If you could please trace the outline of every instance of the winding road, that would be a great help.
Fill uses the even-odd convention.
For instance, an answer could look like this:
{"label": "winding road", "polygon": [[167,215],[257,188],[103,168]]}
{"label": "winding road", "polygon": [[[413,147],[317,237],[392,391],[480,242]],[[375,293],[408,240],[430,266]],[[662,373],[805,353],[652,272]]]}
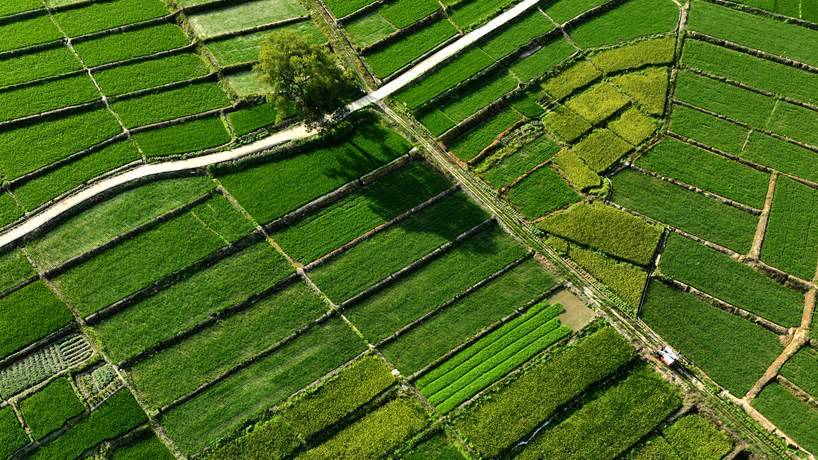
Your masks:
{"label": "winding road", "polygon": [[[237,160],[269,149],[287,142],[305,139],[313,134],[304,124],[298,124],[273,134],[258,141],[229,150],[187,159],[144,164],[91,184],[55,202],[0,233],[0,248],[10,245],[33,233],[55,219],[96,197],[118,187],[140,180],[181,171],[197,169],[216,164]],[[346,108],[351,113],[379,102],[410,84],[450,58],[519,16],[537,4],[540,0],[524,0],[512,8],[502,13],[484,25],[467,34],[425,59],[382,87],[349,104]]]}

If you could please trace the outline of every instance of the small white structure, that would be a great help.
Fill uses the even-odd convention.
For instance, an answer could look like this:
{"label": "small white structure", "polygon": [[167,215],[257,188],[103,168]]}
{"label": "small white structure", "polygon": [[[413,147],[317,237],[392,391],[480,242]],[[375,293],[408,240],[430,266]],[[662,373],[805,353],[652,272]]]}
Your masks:
{"label": "small white structure", "polygon": [[673,367],[679,359],[679,355],[669,346],[665,346],[662,350],[658,351],[658,355],[664,363],[666,365],[669,367]]}

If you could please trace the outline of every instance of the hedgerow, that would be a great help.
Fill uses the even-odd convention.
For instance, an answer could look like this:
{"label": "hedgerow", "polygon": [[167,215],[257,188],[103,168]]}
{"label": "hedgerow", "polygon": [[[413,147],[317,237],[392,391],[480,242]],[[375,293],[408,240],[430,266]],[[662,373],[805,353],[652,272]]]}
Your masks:
{"label": "hedgerow", "polygon": [[618,87],[648,113],[657,116],[664,114],[667,96],[669,76],[669,72],[667,68],[650,68],[645,70],[625,74],[614,77],[611,82]]}
{"label": "hedgerow", "polygon": [[561,172],[574,187],[582,191],[589,190],[602,186],[602,180],[600,176],[586,165],[583,160],[579,158],[573,150],[566,149],[555,155],[554,162]]}
{"label": "hedgerow", "polygon": [[593,82],[602,76],[601,72],[591,63],[585,60],[581,60],[572,65],[557,75],[550,78],[541,84],[543,88],[554,100],[561,100],[577,90]]}
{"label": "hedgerow", "polygon": [[508,107],[485,122],[451,143],[450,150],[459,158],[464,161],[468,161],[476,157],[487,147],[500,137],[500,135],[513,127],[516,123],[522,119],[522,116],[513,109],[513,107]]}
{"label": "hedgerow", "polygon": [[0,358],[3,358],[56,331],[71,323],[73,318],[68,309],[48,288],[43,282],[35,282],[5,297],[0,300],[0,326],[4,339],[0,349]]}
{"label": "hedgerow", "polygon": [[570,29],[569,33],[579,47],[586,48],[593,48],[608,44],[620,43],[644,36],[648,36],[671,31],[675,28],[679,15],[679,8],[673,3],[654,0],[631,0],[601,15],[584,22],[574,28]]}
{"label": "hedgerow", "polygon": [[648,65],[670,64],[674,59],[675,41],[675,35],[669,35],[660,38],[648,39],[631,44],[595,53],[589,56],[590,60],[605,73],[610,73],[637,68]]}
{"label": "hedgerow", "polygon": [[160,86],[171,83],[195,78],[205,75],[210,71],[199,55],[191,53],[185,53],[121,66],[103,70],[94,73],[94,77],[105,95],[109,97]]}
{"label": "hedgerow", "polygon": [[44,50],[39,52],[0,60],[0,87],[63,74],[82,69],[82,65],[66,47],[61,46],[56,48]]}
{"label": "hedgerow", "polygon": [[[461,191],[447,197],[401,222],[388,230],[378,233],[346,251],[341,255],[318,266],[310,273],[311,279],[321,288],[323,292],[337,303],[341,303],[425,255],[448,241],[453,241],[457,236],[484,221],[489,216],[470,201]],[[367,270],[354,269],[367,264]]]}
{"label": "hedgerow", "polygon": [[675,98],[693,105],[757,127],[765,127],[776,102],[773,98],[709,78],[700,76],[688,71],[681,71],[677,78]]}
{"label": "hedgerow", "polygon": [[629,103],[629,99],[608,83],[603,82],[587,90],[565,102],[566,107],[593,124],[597,124],[602,121],[608,118]]}
{"label": "hedgerow", "polygon": [[25,19],[4,24],[0,32],[0,52],[8,51],[27,47],[59,40],[63,38],[62,34],[55,26],[48,15],[44,15]]}
{"label": "hedgerow", "polygon": [[487,171],[481,174],[484,179],[495,188],[500,188],[510,184],[523,175],[537,166],[548,160],[559,151],[559,147],[545,136],[541,136],[535,140],[525,145],[521,148],[506,156]]}
{"label": "hedgerow", "polygon": [[637,264],[646,265],[650,263],[661,236],[661,230],[637,217],[598,202],[588,203],[582,202],[562,212],[553,214],[538,222],[537,226],[545,231],[576,242],[594,247],[617,257],[629,260]]}
{"label": "hedgerow", "polygon": [[29,438],[18,420],[13,408],[9,405],[0,410],[0,454],[4,457],[8,457],[17,450],[30,442]]}
{"label": "hedgerow", "polygon": [[607,129],[599,129],[594,131],[574,146],[572,150],[580,158],[596,173],[600,173],[608,169],[632,149],[632,146],[617,136],[611,131]]}
{"label": "hedgerow", "polygon": [[543,116],[542,120],[544,127],[567,143],[571,143],[580,137],[593,127],[589,122],[560,104],[556,105]]}
{"label": "hedgerow", "polygon": [[22,252],[16,249],[9,249],[0,254],[0,293],[15,286],[26,279],[34,275],[34,270]]}
{"label": "hedgerow", "polygon": [[606,378],[634,357],[634,349],[612,328],[604,328],[574,344],[559,349],[548,359],[540,362],[508,382],[498,387],[466,410],[465,415],[454,424],[478,450],[488,457],[495,457],[548,420],[559,408],[587,390],[593,384]]}
{"label": "hedgerow", "polygon": [[425,78],[401,91],[396,94],[396,99],[414,110],[437,96],[452,88],[461,82],[466,80],[493,64],[494,60],[479,48],[474,48],[464,53]]}
{"label": "hedgerow", "polygon": [[745,148],[740,156],[748,161],[765,166],[812,181],[818,180],[818,165],[815,161],[815,153],[804,148],[759,132],[754,131],[750,136]]}
{"label": "hedgerow", "polygon": [[115,61],[120,61],[153,54],[162,51],[184,47],[190,43],[188,36],[184,33],[180,27],[174,24],[163,24],[156,26],[109,35],[86,41],[77,42],[72,45],[88,67],[92,67]]}
{"label": "hedgerow", "polygon": [[542,76],[552,68],[569,57],[576,51],[565,39],[561,36],[547,42],[543,47],[530,55],[522,58],[510,65],[510,71],[524,82],[529,82]]}
{"label": "hedgerow", "polygon": [[44,83],[37,85],[0,93],[0,121],[6,121],[66,107],[94,101],[102,97],[88,76],[82,75]]}
{"label": "hedgerow", "polygon": [[654,120],[644,115],[635,108],[631,107],[621,114],[619,118],[610,122],[607,127],[617,135],[633,145],[637,145],[648,139],[657,129],[657,125]]}
{"label": "hedgerow", "polygon": [[142,96],[136,98],[117,101],[110,104],[113,111],[117,112],[126,126],[133,127],[151,124],[169,120],[183,116],[204,112],[227,106],[231,102],[219,84],[211,82],[205,82]]}
{"label": "hedgerow", "polygon": [[657,172],[663,176],[672,178],[758,209],[763,208],[767,193],[770,175],[674,139],[666,139],[640,158],[637,163],[641,167]]}
{"label": "hedgerow", "polygon": [[751,404],[772,422],[790,436],[804,448],[813,451],[818,450],[818,443],[815,439],[814,433],[818,426],[818,411],[813,406],[798,398],[781,385],[774,382],[766,387]]}
{"label": "hedgerow", "polygon": [[748,136],[748,129],[705,113],[682,105],[674,105],[670,127],[671,131],[682,136],[692,139],[725,152],[740,155]]}
{"label": "hedgerow", "polygon": [[53,17],[67,36],[74,37],[151,19],[163,16],[170,13],[161,0],[117,0],[109,2],[91,4],[80,8],[69,9],[64,11],[56,12]]}
{"label": "hedgerow", "polygon": [[152,347],[182,331],[189,329],[206,320],[211,316],[239,303],[273,286],[294,271],[282,256],[277,255],[266,242],[260,242],[192,276],[121,312],[97,326],[96,331],[105,350],[114,361],[122,361]]}
{"label": "hedgerow", "polygon": [[612,180],[613,192],[612,200],[625,207],[667,224],[742,253],[748,252],[752,244],[758,217],[715,200],[669,183],[628,169],[617,174]]}
{"label": "hedgerow", "polygon": [[220,116],[217,115],[158,129],[137,133],[133,137],[147,158],[158,157],[199,151],[214,148],[229,143],[231,138]]}
{"label": "hedgerow", "polygon": [[506,192],[507,199],[527,218],[532,220],[580,200],[580,196],[568,186],[557,173],[547,167],[543,167],[534,172]]}
{"label": "hedgerow", "polygon": [[815,279],[818,265],[818,254],[815,249],[818,245],[818,233],[812,230],[818,225],[818,191],[782,176],[778,179],[761,254],[762,260],[807,280]]}
{"label": "hedgerow", "polygon": [[84,412],[85,406],[78,397],[67,378],[61,378],[50,383],[32,396],[25,399],[20,403],[20,410],[35,439],[41,439],[46,435],[63,426],[67,420]]}
{"label": "hedgerow", "polygon": [[694,296],[669,287],[654,280],[649,287],[647,298],[642,310],[642,317],[647,324],[718,383],[735,395],[744,395],[762,375],[783,349],[776,334],[758,325],[713,306]]}

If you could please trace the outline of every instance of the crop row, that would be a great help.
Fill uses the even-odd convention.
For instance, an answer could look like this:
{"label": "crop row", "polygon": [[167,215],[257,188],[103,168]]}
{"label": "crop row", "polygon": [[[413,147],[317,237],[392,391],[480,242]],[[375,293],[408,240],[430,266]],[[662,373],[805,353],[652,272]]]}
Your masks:
{"label": "crop row", "polygon": [[77,334],[69,334],[69,335],[37,350],[23,358],[17,360],[0,371],[0,396],[7,399],[52,377],[58,373],[82,363],[92,356],[93,352],[89,343],[81,336]]}

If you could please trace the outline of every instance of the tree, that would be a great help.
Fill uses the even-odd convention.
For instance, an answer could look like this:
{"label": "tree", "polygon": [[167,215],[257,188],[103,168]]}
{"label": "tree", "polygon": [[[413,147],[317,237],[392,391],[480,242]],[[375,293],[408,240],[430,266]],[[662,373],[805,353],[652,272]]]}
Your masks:
{"label": "tree", "polygon": [[264,38],[261,43],[259,63],[254,68],[260,79],[271,87],[268,100],[277,106],[279,121],[294,112],[299,114],[310,126],[326,126],[327,115],[334,113],[359,92],[352,77],[340,67],[334,57],[325,46],[312,44],[298,34],[291,31],[279,31],[271,34]]}

